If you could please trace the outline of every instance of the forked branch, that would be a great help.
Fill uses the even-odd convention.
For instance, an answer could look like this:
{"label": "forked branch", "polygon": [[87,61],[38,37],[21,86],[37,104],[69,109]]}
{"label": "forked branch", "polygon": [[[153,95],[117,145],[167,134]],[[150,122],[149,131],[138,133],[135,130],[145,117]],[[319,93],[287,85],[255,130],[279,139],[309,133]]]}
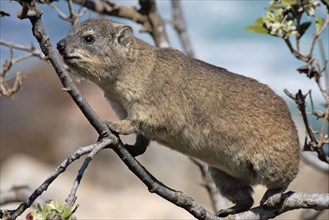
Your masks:
{"label": "forked branch", "polygon": [[83,6],[100,14],[109,15],[129,19],[143,25],[142,32],[149,32],[152,36],[155,41],[155,45],[159,47],[169,47],[170,45],[168,37],[166,31],[165,27],[165,23],[158,13],[156,4],[155,0],[139,0],[141,8],[129,7],[117,4],[111,1],[91,0],[74,0],[72,1]]}
{"label": "forked branch", "polygon": [[[308,135],[311,141],[307,141],[307,138],[305,138],[304,149],[306,151],[313,151],[317,152],[318,156],[319,159],[324,162],[329,163],[329,158],[325,153],[323,148],[324,144],[329,144],[329,141],[328,136],[321,136],[319,139],[315,136],[316,132],[315,133],[309,123],[306,111],[306,102],[305,100],[307,96],[302,94],[301,90],[300,90],[294,95],[291,93],[286,89],[284,91],[289,97],[295,101],[302,116],[306,129]],[[323,121],[327,121],[328,119],[328,113],[323,120]],[[324,124],[323,127],[325,126]]]}
{"label": "forked branch", "polygon": [[[4,219],[14,219],[30,206],[33,202],[57,177],[61,173],[75,160],[83,155],[91,152],[96,148],[90,156],[102,149],[107,148],[112,148],[115,152],[126,165],[148,188],[150,192],[155,193],[176,205],[183,208],[190,213],[197,219],[220,219],[208,211],[190,197],[183,193],[169,188],[160,182],[141,165],[128,151],[124,146],[120,139],[111,132],[106,125],[96,114],[82,96],[65,69],[59,55],[52,46],[48,36],[43,26],[41,18],[42,13],[34,4],[30,4],[30,1],[20,1],[24,9],[21,14],[21,18],[26,17],[31,21],[33,33],[40,45],[42,51],[52,64],[64,87],[83,113],[90,123],[100,135],[100,144],[103,146],[97,146],[93,145],[80,149],[57,168],[52,176],[51,176],[31,195],[27,201],[23,203],[15,210],[6,211],[0,209],[0,217]],[[265,219],[270,218],[287,211],[300,208],[308,208],[321,210],[329,208],[329,194],[316,194],[294,193],[291,192],[284,194],[285,200],[281,206],[270,209],[266,209],[263,207],[257,207],[248,211],[227,217],[230,219],[252,218],[253,219]],[[90,162],[86,160],[86,165]],[[73,204],[70,201],[68,205]],[[74,191],[71,195],[75,195]]]}
{"label": "forked branch", "polygon": [[[0,39],[0,45],[9,48],[9,56],[7,60],[6,60],[2,63],[2,67],[0,71],[0,96],[11,96],[15,94],[20,88],[22,84],[22,80],[23,78],[19,72],[16,73],[15,77],[10,79],[6,79],[6,75],[8,74],[12,67],[14,65],[20,62],[28,59],[31,57],[36,57],[43,60],[45,59],[45,57],[42,52],[37,49],[32,45],[33,46],[28,47],[14,43],[4,41],[4,40]],[[17,58],[14,58],[14,49],[23,51],[27,52],[27,53]]]}

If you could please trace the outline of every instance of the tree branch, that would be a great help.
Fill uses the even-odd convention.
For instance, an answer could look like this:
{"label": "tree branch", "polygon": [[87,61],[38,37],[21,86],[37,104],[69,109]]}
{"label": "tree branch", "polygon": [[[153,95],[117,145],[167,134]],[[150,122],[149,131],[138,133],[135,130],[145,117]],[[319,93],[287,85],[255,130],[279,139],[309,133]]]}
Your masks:
{"label": "tree branch", "polygon": [[[40,45],[41,49],[53,66],[61,81],[67,91],[91,124],[100,135],[101,141],[95,145],[91,145],[84,148],[80,149],[73,155],[62,163],[55,171],[53,175],[46,180],[29,198],[27,202],[21,204],[16,210],[10,211],[0,211],[0,217],[7,219],[14,219],[22,213],[25,209],[29,207],[32,203],[41,193],[47,189],[50,184],[60,173],[64,172],[67,166],[82,155],[89,153],[99,144],[104,145],[100,148],[111,147],[126,165],[148,188],[150,192],[155,193],[176,205],[183,208],[193,215],[196,219],[219,219],[218,217],[210,213],[190,197],[181,192],[176,191],[167,187],[157,180],[132,156],[124,146],[119,138],[112,134],[104,123],[94,112],[89,105],[81,95],[79,91],[72,81],[63,65],[58,53],[53,49],[48,36],[45,31],[42,24],[41,17],[42,12],[33,4],[29,0],[21,1],[23,8],[20,18],[28,17],[32,25],[32,30]],[[328,194],[323,194],[285,193],[286,200],[282,206],[278,209],[266,210],[262,207],[258,207],[246,212],[235,215],[229,216],[229,218],[239,218],[242,216],[257,216],[258,219],[264,219],[264,217],[275,216],[280,213],[296,208],[305,208],[322,209],[329,208],[329,198]],[[93,152],[97,153],[98,149]]]}
{"label": "tree branch", "polygon": [[1,17],[10,16],[10,14],[2,10],[0,10],[0,19]]}
{"label": "tree branch", "polygon": [[289,97],[295,101],[302,116],[306,129],[307,133],[311,140],[308,143],[307,138],[305,139],[304,148],[305,151],[313,151],[317,152],[318,156],[319,159],[324,162],[329,163],[329,158],[326,154],[323,149],[323,145],[327,143],[328,139],[328,137],[324,137],[324,136],[318,139],[316,138],[315,133],[311,127],[308,120],[306,110],[306,103],[305,101],[307,94],[305,95],[302,94],[301,90],[300,90],[294,95],[291,93],[286,89],[284,89],[284,91]]}
{"label": "tree branch", "polygon": [[217,210],[225,209],[227,206],[227,199],[222,196],[219,191],[214,182],[208,169],[208,165],[203,162],[197,160],[192,158],[189,159],[199,168],[203,181],[202,186],[204,186],[211,200],[212,207],[214,212],[219,211]]}
{"label": "tree branch", "polygon": [[66,200],[66,205],[67,207],[71,207],[74,205],[76,198],[76,194],[81,181],[82,177],[90,162],[97,153],[111,144],[112,140],[108,139],[103,139],[100,143],[96,145],[88,155],[84,162],[80,168],[78,172],[78,174],[73,184],[70,194]]}
{"label": "tree branch", "polygon": [[[214,211],[218,211],[227,207],[227,199],[222,196],[219,191],[214,182],[208,169],[208,165],[204,163],[193,158],[189,158],[199,169],[202,176],[203,181],[202,186],[206,189],[211,201],[212,206]],[[183,51],[190,57],[194,57],[194,53],[188,36],[186,26],[181,7],[180,0],[171,0],[173,13],[172,18],[172,23],[175,29],[178,34],[180,40],[183,47]]]}
{"label": "tree branch", "polygon": [[[42,51],[51,63],[55,70],[65,89],[71,96],[82,112],[86,117],[92,126],[95,128],[99,135],[104,136],[110,135],[109,131],[106,125],[100,119],[92,109],[85,99],[82,97],[80,92],[71,79],[68,74],[62,63],[62,60],[59,55],[57,51],[53,48],[48,35],[46,33],[42,23],[41,18],[42,13],[40,9],[36,8],[36,6],[31,6],[29,11],[33,11],[30,16],[27,17],[30,21],[32,25],[32,31],[39,44]],[[20,18],[24,18],[22,13]],[[24,1],[22,5],[27,4]]]}
{"label": "tree branch", "polygon": [[[156,4],[155,0],[139,0],[140,6],[141,4],[141,9],[138,11],[142,14],[146,15],[150,26],[151,27],[151,31],[150,33],[155,41],[157,47],[165,48],[166,47],[170,47],[170,45],[168,37],[166,33],[165,27],[165,23],[158,13]],[[144,26],[145,28],[145,23]]]}
{"label": "tree branch", "polygon": [[296,58],[303,61],[307,63],[309,62],[310,58],[308,55],[303,55],[305,54],[300,53],[300,51],[295,49],[291,43],[290,39],[288,38],[286,39],[284,39],[284,40],[290,51]]}
{"label": "tree branch", "polygon": [[129,7],[117,5],[117,4],[110,1],[92,0],[73,0],[73,2],[89,9],[103,15],[109,15],[128,19],[132,20],[140,24],[143,24],[147,22],[147,18],[146,16],[141,14],[135,7]]}
{"label": "tree branch", "polygon": [[72,0],[67,0],[68,5],[69,15],[67,16],[58,8],[56,7],[54,3],[50,3],[49,5],[53,8],[60,18],[71,23],[72,26],[76,25],[80,17],[84,15],[87,11],[87,10],[84,6],[81,12],[81,10],[77,11],[74,8],[72,2]]}
{"label": "tree branch", "polygon": [[161,47],[169,47],[170,45],[169,40],[166,33],[165,27],[165,23],[158,13],[157,13],[155,0],[139,0],[141,7],[138,11],[135,7],[128,7],[119,5],[110,1],[90,0],[73,0],[73,2],[81,5],[100,14],[104,14],[124,18],[129,19],[143,25],[141,31],[145,32],[149,32],[153,38],[156,46]]}
{"label": "tree branch", "polygon": [[172,23],[179,36],[179,38],[183,47],[184,52],[189,56],[192,57],[194,57],[194,53],[192,47],[187,33],[185,21],[184,20],[180,2],[180,0],[173,0],[171,1],[172,5],[173,13],[172,19]]}
{"label": "tree branch", "polygon": [[320,30],[315,33],[313,37],[312,44],[311,42],[311,47],[309,52],[308,57],[312,57],[313,56],[313,52],[315,45],[317,41],[320,36],[328,26],[329,24],[329,12],[328,10],[326,15],[327,17],[324,23],[320,29]]}
{"label": "tree branch", "polygon": [[[9,48],[9,58],[3,62],[2,67],[0,71],[0,96],[11,96],[17,92],[20,88],[22,84],[22,80],[23,78],[19,72],[16,73],[13,84],[10,86],[8,86],[9,81],[11,81],[11,79],[7,80],[5,80],[6,74],[9,72],[13,65],[17,63],[27,59],[33,56],[38,58],[42,60],[46,59],[45,58],[41,51],[37,50],[34,46],[28,47],[14,43],[7,42],[0,39],[0,45],[4,46]],[[14,56],[14,49],[16,49],[28,52],[28,53],[19,57],[15,59]]]}
{"label": "tree branch", "polygon": [[[204,209],[191,198],[180,192],[178,192],[167,187],[157,180],[140,164],[130,154],[124,147],[120,139],[111,133],[107,127],[94,112],[89,105],[81,95],[79,91],[72,81],[63,65],[58,53],[54,50],[47,34],[46,33],[42,24],[41,17],[42,12],[34,5],[30,5],[26,2],[23,2],[25,12],[19,17],[24,18],[24,15],[31,21],[33,33],[40,45],[41,50],[46,55],[53,66],[61,81],[65,88],[88,120],[98,133],[102,139],[111,140],[110,146],[128,167],[138,178],[148,186],[150,192],[153,192],[179,206],[184,208],[197,218],[204,219],[205,217],[213,219],[217,217]],[[27,208],[32,204],[36,197],[40,195],[59,174],[65,170],[65,164],[73,162],[71,157],[59,166],[60,172],[55,172],[55,174],[47,179],[44,184],[37,189],[27,202],[23,203],[15,210],[4,213],[3,210],[0,214],[0,218],[6,215],[9,219],[14,219],[22,213]],[[26,6],[29,6],[28,11],[26,11]]]}
{"label": "tree branch", "polygon": [[[93,144],[85,147],[80,148],[75,152],[68,158],[61,163],[54,171],[54,173],[45,180],[28,198],[25,202],[21,203],[17,209],[13,210],[7,212],[7,215],[8,219],[15,219],[23,213],[26,209],[30,207],[35,200],[45,191],[46,191],[52,182],[62,173],[63,173],[70,164],[81,157],[81,156],[86,154],[90,152],[94,149],[97,144]],[[0,210],[0,218],[3,218],[4,212]]]}
{"label": "tree branch", "polygon": [[20,73],[21,72],[17,72],[15,76],[13,84],[10,86],[8,86],[8,84],[10,80],[4,80],[4,78],[1,74],[0,79],[0,96],[8,96],[8,97],[13,95],[18,92],[22,84],[22,80],[23,78]]}
{"label": "tree branch", "polygon": [[[283,195],[284,200],[281,206],[271,209],[263,207],[264,206],[257,207],[245,212],[229,216],[224,219],[257,219],[261,220],[266,219],[273,218],[285,212],[296,209],[313,209],[318,210],[329,209],[329,194],[320,194],[304,193],[288,192]],[[280,195],[278,198],[279,199]]]}
{"label": "tree branch", "polygon": [[9,48],[16,49],[28,52],[34,56],[42,60],[45,60],[45,56],[44,55],[40,50],[36,49],[33,45],[29,47],[15,43],[9,42],[3,41],[5,40],[0,39],[0,45],[1,45],[5,46]]}

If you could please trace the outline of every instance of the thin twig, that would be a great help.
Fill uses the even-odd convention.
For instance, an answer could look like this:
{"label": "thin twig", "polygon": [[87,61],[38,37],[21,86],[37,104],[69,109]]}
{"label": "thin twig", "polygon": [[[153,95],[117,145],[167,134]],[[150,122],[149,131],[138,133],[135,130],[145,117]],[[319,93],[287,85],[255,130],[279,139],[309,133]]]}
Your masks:
{"label": "thin twig", "polygon": [[7,47],[24,51],[28,52],[32,54],[42,60],[46,59],[45,58],[44,54],[39,50],[35,48],[35,46],[31,45],[33,46],[28,47],[24,45],[21,45],[16,43],[4,41],[5,40],[0,39],[0,45],[6,46]]}
{"label": "thin twig", "polygon": [[18,92],[22,84],[23,77],[21,75],[19,71],[18,71],[15,76],[13,80],[14,80],[14,84],[13,82],[12,86],[8,86],[8,84],[11,80],[4,81],[3,76],[0,76],[0,96],[5,96],[9,97],[13,95]]}
{"label": "thin twig", "polygon": [[74,9],[72,2],[72,0],[67,0],[68,5],[69,15],[65,15],[65,13],[63,13],[59,8],[58,9],[54,3],[49,4],[55,11],[61,19],[62,19],[71,23],[72,26],[76,25],[80,17],[84,15],[87,11],[88,10],[84,7],[83,6],[83,10],[77,11]]}
{"label": "thin twig", "polygon": [[[0,71],[0,96],[11,96],[15,94],[20,88],[22,84],[22,80],[23,78],[19,72],[17,72],[14,78],[14,83],[10,86],[8,85],[10,80],[12,79],[6,80],[5,81],[6,74],[11,70],[12,66],[24,60],[26,60],[33,56],[45,61],[45,57],[42,52],[38,50],[32,45],[29,47],[22,45],[5,41],[4,41],[0,39],[0,45],[4,46],[9,48],[9,56],[7,60],[3,63],[2,68]],[[21,56],[15,59],[14,58],[14,49],[15,49],[28,52],[27,53],[27,54]]]}
{"label": "thin twig", "polygon": [[202,186],[204,186],[211,200],[212,207],[214,212],[216,212],[227,207],[227,204],[228,200],[221,195],[218,188],[216,186],[214,182],[208,169],[208,165],[203,162],[200,161],[193,158],[189,158],[199,169],[202,176],[203,181]]}
{"label": "thin twig", "polygon": [[89,9],[97,12],[100,14],[109,15],[132,20],[138,23],[143,25],[141,31],[145,32],[149,32],[153,38],[156,46],[161,47],[170,47],[169,39],[167,35],[165,27],[165,23],[157,12],[156,4],[155,0],[139,0],[141,8],[139,10],[135,7],[129,7],[117,4],[109,0],[108,1],[94,0],[73,0],[74,3],[79,4]]}
{"label": "thin twig", "polygon": [[4,17],[9,16],[11,15],[9,13],[2,10],[0,10],[0,17]]}
{"label": "thin twig", "polygon": [[[214,182],[208,169],[208,165],[200,161],[190,158],[191,161],[198,167],[200,171],[202,176],[203,182],[202,186],[206,189],[209,196],[211,200],[211,203],[215,212],[227,207],[227,199],[222,196],[219,191]],[[190,57],[194,57],[194,53],[187,33],[186,26],[181,7],[180,0],[171,0],[173,13],[172,18],[172,23],[176,31],[177,32],[185,53]]]}
{"label": "thin twig", "polygon": [[327,16],[326,20],[319,31],[314,34],[313,39],[311,45],[310,51],[309,52],[308,57],[312,57],[313,55],[313,51],[315,47],[315,45],[317,41],[320,36],[328,26],[329,24],[329,11],[327,11]]}
{"label": "thin twig", "polygon": [[[45,191],[47,190],[50,185],[60,174],[64,172],[69,165],[73,162],[78,159],[83,155],[87,154],[92,151],[97,144],[93,144],[85,147],[81,147],[68,158],[61,163],[54,171],[53,174],[46,179],[29,197],[25,202],[21,203],[17,209],[9,211],[8,213],[10,217],[10,219],[15,219],[23,213],[26,209],[30,207],[35,200]],[[0,219],[1,217],[1,211],[0,213]]]}
{"label": "thin twig", "polygon": [[[10,52],[9,55],[10,53],[9,59],[3,64],[4,66],[2,70],[0,72],[1,75],[5,74],[11,67],[13,65],[28,58],[32,56],[34,56],[42,60],[45,60],[45,56],[44,55],[40,50],[36,49],[33,45],[29,47],[22,45],[10,42],[5,41],[1,39],[0,40],[0,45],[4,46],[9,48]],[[13,57],[13,49],[15,49],[28,52],[28,54],[27,54],[15,59]]]}
{"label": "thin twig", "polygon": [[283,197],[284,199],[282,206],[271,209],[265,208],[261,206],[260,207],[256,207],[248,211],[230,216],[226,219],[268,219],[273,218],[285,212],[295,209],[302,209],[300,208],[309,209],[313,209],[318,210],[329,209],[329,194],[320,194],[304,193],[288,192],[279,197],[278,195],[278,199]]}
{"label": "thin twig", "polygon": [[300,51],[297,50],[293,47],[289,38],[285,39],[284,40],[290,51],[296,58],[303,61],[308,63],[310,59],[310,57],[306,55],[301,54]]}
{"label": "thin twig", "polygon": [[[54,52],[51,44],[42,24],[40,10],[28,4],[29,7],[27,13],[23,16],[28,16],[32,24],[32,29],[34,34],[37,39],[44,54],[47,56],[54,67],[62,83],[78,106],[95,129],[100,135],[102,140],[111,140],[111,144],[110,146],[133,173],[148,187],[150,192],[156,193],[171,202],[183,208],[192,214],[195,218],[202,219],[219,219],[206,210],[191,198],[181,192],[178,192],[167,187],[157,180],[133,157],[123,145],[120,139],[112,134],[106,126],[93,111],[81,95],[79,91],[73,83],[71,79],[68,75],[59,57],[58,53]],[[283,206],[278,209],[269,210],[262,207],[258,207],[246,212],[231,216],[229,218],[240,218],[245,215],[250,216],[257,216],[260,220],[264,217],[275,216],[280,213],[297,208],[305,208],[322,209],[329,208],[329,199],[328,194],[315,194],[293,193],[286,193],[285,195],[287,203],[284,203]],[[1,211],[0,217],[7,217],[8,212],[5,212]],[[17,216],[14,212],[9,212],[14,215],[8,217]],[[33,9],[33,14],[28,11]],[[26,208],[24,204],[21,207]],[[22,210],[19,206],[18,210]]]}
{"label": "thin twig", "polygon": [[179,38],[183,47],[184,52],[189,56],[192,57],[194,57],[194,53],[192,47],[187,33],[186,26],[182,13],[181,4],[180,5],[180,0],[171,0],[173,12],[172,19],[172,23],[179,36]]}
{"label": "thin twig", "polygon": [[66,205],[67,207],[71,207],[74,205],[76,198],[76,194],[81,181],[82,177],[88,166],[90,162],[97,153],[113,142],[109,139],[103,139],[100,143],[96,145],[93,149],[88,155],[84,162],[80,168],[78,172],[78,174],[73,184],[73,186],[69,195],[67,199],[66,200]]}
{"label": "thin twig", "polygon": [[[7,60],[2,64],[2,68],[0,71],[0,96],[11,96],[17,92],[20,88],[22,84],[22,80],[23,78],[19,72],[17,72],[14,78],[14,82],[12,86],[8,86],[8,84],[11,79],[7,80],[5,80],[6,74],[11,70],[12,66],[24,60],[26,60],[30,58],[31,57],[36,57],[42,60],[45,60],[45,57],[42,52],[36,49],[33,45],[29,47],[22,45],[5,41],[1,39],[0,40],[0,45],[4,46],[9,48],[9,56]],[[14,58],[14,49],[15,49],[27,52],[27,54],[21,56],[15,59]]]}
{"label": "thin twig", "polygon": [[[85,116],[102,138],[106,137],[112,141],[111,148],[118,154],[121,159],[128,167],[131,171],[135,173],[137,177],[146,184],[151,192],[154,192],[171,202],[185,209],[197,218],[201,219],[213,217],[212,219],[217,218],[198,204],[191,198],[180,192],[178,192],[167,187],[157,180],[140,164],[133,157],[124,146],[120,139],[111,133],[106,125],[94,112],[89,105],[84,99],[79,91],[72,81],[64,67],[58,53],[53,50],[50,40],[44,29],[41,19],[41,14],[35,15],[40,10],[35,8],[30,8],[30,10],[35,10],[35,13],[29,13],[34,16],[28,18],[31,22],[32,26],[32,30],[40,45],[40,47],[44,54],[48,57],[60,79],[62,83]],[[10,212],[11,216],[17,217],[21,210],[25,210],[28,206],[27,203],[22,203],[18,209]]]}
{"label": "thin twig", "polygon": [[308,120],[306,110],[306,103],[305,101],[307,94],[305,95],[302,94],[301,90],[300,90],[294,95],[291,93],[286,89],[284,89],[284,91],[289,97],[295,101],[302,116],[303,121],[305,125],[307,133],[311,140],[309,142],[305,141],[304,148],[305,151],[313,151],[317,152],[318,156],[318,158],[324,162],[329,163],[329,158],[326,154],[323,149],[323,145],[327,142],[323,142],[324,138],[322,138],[318,140],[315,135],[315,133],[311,127]]}

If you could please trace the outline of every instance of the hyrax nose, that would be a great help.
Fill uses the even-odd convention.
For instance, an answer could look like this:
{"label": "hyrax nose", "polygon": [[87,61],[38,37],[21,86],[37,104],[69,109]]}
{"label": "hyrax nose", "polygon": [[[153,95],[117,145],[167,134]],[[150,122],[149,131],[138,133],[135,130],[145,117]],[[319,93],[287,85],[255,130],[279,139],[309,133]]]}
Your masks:
{"label": "hyrax nose", "polygon": [[63,39],[61,40],[57,43],[57,48],[60,54],[62,54],[64,52],[66,45],[65,44],[65,40]]}

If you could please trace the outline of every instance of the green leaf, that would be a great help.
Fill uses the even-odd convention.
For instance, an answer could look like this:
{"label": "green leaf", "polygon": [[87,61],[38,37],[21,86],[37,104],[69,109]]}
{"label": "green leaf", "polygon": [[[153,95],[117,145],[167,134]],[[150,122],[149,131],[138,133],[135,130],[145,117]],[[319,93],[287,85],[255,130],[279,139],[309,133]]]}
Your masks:
{"label": "green leaf", "polygon": [[283,9],[284,7],[285,6],[277,5],[271,5],[271,6],[266,8],[267,11],[273,12],[279,9]]}
{"label": "green leaf", "polygon": [[281,0],[281,4],[285,6],[292,6],[297,4],[297,1],[295,0]]}
{"label": "green leaf", "polygon": [[258,18],[254,21],[254,25],[259,26],[263,26],[264,22],[262,17]]}
{"label": "green leaf", "polygon": [[264,27],[264,22],[262,17],[259,18],[258,18],[254,21],[253,25],[251,25],[244,28],[246,29],[244,30],[249,31],[261,34],[268,34],[269,32],[269,30]]}
{"label": "green leaf", "polygon": [[316,17],[315,21],[316,19],[316,32],[319,32],[321,29],[324,23],[324,19],[320,17]]}
{"label": "green leaf", "polygon": [[305,22],[301,24],[300,25],[298,28],[299,38],[300,38],[304,35],[307,30],[311,25],[313,23],[309,22]]}
{"label": "green leaf", "polygon": [[269,34],[269,30],[263,27],[264,26],[255,25],[251,25],[244,28],[246,29],[244,30],[257,33],[262,34]]}

